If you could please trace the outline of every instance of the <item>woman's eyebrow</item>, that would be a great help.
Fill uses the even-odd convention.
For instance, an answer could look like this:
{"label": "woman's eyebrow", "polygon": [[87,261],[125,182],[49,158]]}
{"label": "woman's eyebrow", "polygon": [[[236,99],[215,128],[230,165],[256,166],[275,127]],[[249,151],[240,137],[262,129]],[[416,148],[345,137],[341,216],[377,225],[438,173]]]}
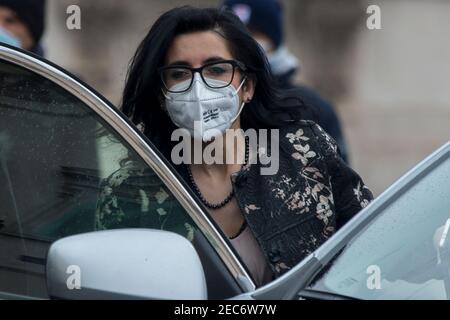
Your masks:
{"label": "woman's eyebrow", "polygon": [[[191,63],[188,62],[183,60],[178,60],[169,64],[168,66],[188,66],[188,67],[192,66]],[[205,64],[213,62],[227,60],[222,57],[218,56],[212,56],[203,61],[203,64]]]}
{"label": "woman's eyebrow", "polygon": [[211,57],[203,61],[204,64],[212,62],[220,61],[227,60],[222,57],[218,56],[214,56],[212,57]]}
{"label": "woman's eyebrow", "polygon": [[169,64],[168,66],[191,66],[191,64],[189,62],[180,60],[178,61],[176,61]]}

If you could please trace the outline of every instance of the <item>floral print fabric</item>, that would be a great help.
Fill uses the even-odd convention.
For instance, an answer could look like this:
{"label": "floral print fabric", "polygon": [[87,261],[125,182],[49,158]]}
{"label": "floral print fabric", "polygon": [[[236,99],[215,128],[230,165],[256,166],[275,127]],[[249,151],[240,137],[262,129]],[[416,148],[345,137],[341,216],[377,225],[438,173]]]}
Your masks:
{"label": "floral print fabric", "polygon": [[303,121],[298,125],[284,128],[279,131],[280,163],[278,174],[270,176],[261,176],[258,169],[259,165],[254,165],[247,168],[234,178],[236,194],[246,219],[268,260],[276,277],[286,272],[315,250],[343,225],[370,202],[373,198],[372,194],[355,171],[348,167],[340,156],[336,143],[320,126],[310,121]]}

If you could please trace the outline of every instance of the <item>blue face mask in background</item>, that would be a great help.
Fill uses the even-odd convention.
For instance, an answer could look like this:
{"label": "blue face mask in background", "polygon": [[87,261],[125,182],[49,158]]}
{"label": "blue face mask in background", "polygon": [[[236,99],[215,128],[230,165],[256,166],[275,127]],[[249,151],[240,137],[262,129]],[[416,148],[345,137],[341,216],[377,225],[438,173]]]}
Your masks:
{"label": "blue face mask in background", "polygon": [[0,27],[0,43],[4,43],[17,47],[21,48],[21,41],[12,35],[6,30],[4,28]]}

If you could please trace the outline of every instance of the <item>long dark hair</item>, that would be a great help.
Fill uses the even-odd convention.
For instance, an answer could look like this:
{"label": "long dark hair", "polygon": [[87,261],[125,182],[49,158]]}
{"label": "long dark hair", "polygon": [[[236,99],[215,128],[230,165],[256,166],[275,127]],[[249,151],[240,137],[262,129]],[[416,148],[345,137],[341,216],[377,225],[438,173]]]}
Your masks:
{"label": "long dark hair", "polygon": [[142,123],[147,137],[164,153],[166,148],[171,145],[171,133],[176,128],[166,113],[161,107],[161,82],[157,69],[163,65],[166,54],[175,37],[179,35],[199,31],[206,31],[211,30],[218,31],[228,42],[228,46],[235,59],[244,63],[248,69],[247,74],[256,80],[255,94],[252,101],[243,110],[241,116],[241,125],[244,130],[250,128],[259,129],[264,128],[268,129],[281,127],[290,122],[294,122],[300,119],[301,107],[302,103],[300,99],[281,94],[276,85],[276,81],[271,75],[268,62],[264,52],[252,37],[238,17],[226,8],[197,8],[189,6],[183,6],[171,10],[163,14],[154,24],[136,51],[131,63],[123,95],[122,110],[135,124]]}

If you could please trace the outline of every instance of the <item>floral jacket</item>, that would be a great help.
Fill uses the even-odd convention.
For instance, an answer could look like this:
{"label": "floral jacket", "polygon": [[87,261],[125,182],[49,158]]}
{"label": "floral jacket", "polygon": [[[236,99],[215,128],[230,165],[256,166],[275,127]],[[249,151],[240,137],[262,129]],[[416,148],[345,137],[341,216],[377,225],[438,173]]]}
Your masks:
{"label": "floral jacket", "polygon": [[[343,225],[369,203],[373,198],[372,194],[355,171],[348,167],[339,155],[336,143],[320,126],[310,121],[302,121],[294,126],[285,127],[279,131],[279,171],[273,175],[260,175],[261,164],[249,164],[231,178],[237,201],[248,224],[263,252],[276,278],[293,267],[322,244]],[[121,169],[106,180],[103,184],[97,209],[97,229],[105,229],[119,227],[145,227],[158,228],[177,232],[192,240],[194,233],[194,225],[187,215],[161,183],[151,179],[152,174],[145,170],[131,165]]]}

